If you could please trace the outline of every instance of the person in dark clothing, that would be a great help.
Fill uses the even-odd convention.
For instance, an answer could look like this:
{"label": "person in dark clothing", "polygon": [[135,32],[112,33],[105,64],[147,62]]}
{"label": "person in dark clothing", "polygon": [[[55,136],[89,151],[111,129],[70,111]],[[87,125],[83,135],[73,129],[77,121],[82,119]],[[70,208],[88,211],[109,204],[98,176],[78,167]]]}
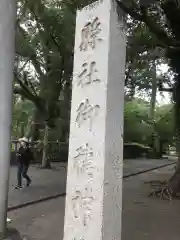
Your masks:
{"label": "person in dark clothing", "polygon": [[18,186],[17,184],[16,189],[21,189],[22,187],[22,177],[26,179],[27,183],[26,185],[27,187],[30,186],[31,182],[31,180],[27,173],[30,165],[31,160],[33,159],[33,155],[30,148],[29,147],[28,139],[24,138],[23,138],[19,140],[20,144],[20,147],[17,154],[18,160],[18,174],[17,172]]}

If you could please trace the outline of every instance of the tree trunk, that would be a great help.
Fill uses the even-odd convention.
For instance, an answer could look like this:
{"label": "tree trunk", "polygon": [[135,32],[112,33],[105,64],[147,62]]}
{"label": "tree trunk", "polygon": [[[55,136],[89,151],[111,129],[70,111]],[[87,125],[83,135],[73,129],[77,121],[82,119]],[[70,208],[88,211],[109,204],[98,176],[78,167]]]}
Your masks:
{"label": "tree trunk", "polygon": [[31,122],[31,125],[28,130],[26,134],[26,135],[29,139],[30,137],[32,141],[36,141],[39,140],[40,133],[40,129],[42,124],[40,123],[42,123],[42,119],[40,117],[40,112],[39,114],[38,109],[35,109],[33,119]]}
{"label": "tree trunk", "polygon": [[47,124],[45,122],[44,134],[43,145],[43,149],[42,164],[42,168],[46,169],[50,169],[51,168],[50,159],[48,157],[48,135],[49,129]]}
{"label": "tree trunk", "polygon": [[[175,109],[174,113],[175,117],[175,121],[176,139],[176,151],[178,159],[178,161],[175,172],[171,178],[170,178],[168,183],[168,187],[170,190],[172,196],[176,196],[179,192],[180,194],[180,95],[179,97],[180,91],[180,87],[177,86],[180,86],[180,82],[177,83],[175,91],[176,91],[175,98],[175,105],[174,109]],[[178,82],[180,80],[179,75],[177,79]]]}
{"label": "tree trunk", "polygon": [[159,143],[159,157],[162,158],[163,154],[163,147],[164,143],[160,138]]}
{"label": "tree trunk", "polygon": [[152,154],[155,158],[157,154],[156,144],[156,140],[155,123],[155,111],[156,103],[157,87],[156,70],[156,63],[154,60],[153,67],[154,75],[152,81],[152,92],[151,96],[150,111],[150,115],[152,130],[152,148],[153,154]]}
{"label": "tree trunk", "polygon": [[168,183],[168,187],[172,197],[175,197],[179,195],[180,191],[180,168],[179,155],[178,158],[178,162],[175,172],[171,178],[169,179]]}
{"label": "tree trunk", "polygon": [[64,94],[65,98],[64,97],[65,106],[67,110],[65,116],[66,117],[65,121],[65,125],[63,129],[63,135],[62,140],[65,142],[69,141],[70,120],[71,106],[71,99],[72,91],[71,84],[72,82],[70,81],[66,83],[66,86]]}
{"label": "tree trunk", "polygon": [[178,197],[179,199],[180,187],[180,76],[179,53],[178,51],[174,52],[175,51],[167,53],[167,56],[169,56],[171,65],[173,69],[176,74],[175,79],[175,83],[173,89],[173,99],[175,104],[174,105],[174,115],[175,123],[176,143],[176,150],[178,158],[178,163],[176,167],[175,173],[173,175],[169,180],[164,187],[150,194],[151,195],[158,194],[160,193],[162,198],[167,198],[170,200],[174,197]]}
{"label": "tree trunk", "polygon": [[177,170],[180,169],[180,102],[177,101],[175,104],[175,108],[174,106],[175,112],[174,111],[175,118],[175,122],[176,138],[176,154],[178,158]]}
{"label": "tree trunk", "polygon": [[136,87],[133,77],[131,79],[131,83],[129,96],[131,100],[133,100],[135,96],[136,91]]}
{"label": "tree trunk", "polygon": [[23,137],[24,137],[24,132],[25,134],[24,127],[24,122],[21,122],[20,125],[20,136]]}
{"label": "tree trunk", "polygon": [[32,139],[30,134],[31,130],[32,123],[32,119],[29,119],[28,122],[25,133],[25,137],[29,138],[27,139]]}

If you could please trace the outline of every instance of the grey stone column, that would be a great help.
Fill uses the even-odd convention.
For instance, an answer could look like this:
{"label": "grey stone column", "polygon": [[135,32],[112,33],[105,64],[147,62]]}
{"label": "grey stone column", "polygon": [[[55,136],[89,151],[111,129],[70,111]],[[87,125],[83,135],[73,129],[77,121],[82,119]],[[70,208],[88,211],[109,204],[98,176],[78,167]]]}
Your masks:
{"label": "grey stone column", "polygon": [[6,229],[7,206],[8,200],[9,171],[10,161],[10,150],[11,130],[12,108],[12,83],[13,79],[14,57],[14,47],[15,27],[16,5],[16,0],[0,0],[0,240],[4,237]]}

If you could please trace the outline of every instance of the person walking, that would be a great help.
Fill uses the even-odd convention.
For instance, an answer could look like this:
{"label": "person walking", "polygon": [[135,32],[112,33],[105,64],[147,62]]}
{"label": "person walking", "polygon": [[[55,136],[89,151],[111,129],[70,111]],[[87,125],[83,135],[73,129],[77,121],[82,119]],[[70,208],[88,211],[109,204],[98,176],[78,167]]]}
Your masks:
{"label": "person walking", "polygon": [[29,146],[29,142],[27,138],[23,137],[24,138],[19,139],[20,147],[17,154],[18,162],[18,168],[17,177],[18,183],[15,189],[21,189],[22,187],[22,176],[27,181],[26,185],[27,187],[30,186],[31,182],[32,182],[30,178],[27,173],[30,165],[31,160],[33,159],[33,155]]}

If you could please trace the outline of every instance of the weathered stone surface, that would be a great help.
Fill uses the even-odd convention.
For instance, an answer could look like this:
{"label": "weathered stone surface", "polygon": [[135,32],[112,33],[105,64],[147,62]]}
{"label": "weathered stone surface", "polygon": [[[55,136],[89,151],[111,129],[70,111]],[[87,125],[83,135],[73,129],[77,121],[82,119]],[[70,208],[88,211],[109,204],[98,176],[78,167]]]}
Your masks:
{"label": "weathered stone surface", "polygon": [[77,13],[75,48],[73,88],[72,93],[71,125],[70,130],[69,160],[68,165],[67,191],[64,240],[107,240],[120,239],[121,233],[122,188],[123,143],[123,123],[124,101],[124,81],[125,59],[126,39],[122,20],[117,13],[116,5],[114,1],[108,0],[101,0],[89,5]]}

